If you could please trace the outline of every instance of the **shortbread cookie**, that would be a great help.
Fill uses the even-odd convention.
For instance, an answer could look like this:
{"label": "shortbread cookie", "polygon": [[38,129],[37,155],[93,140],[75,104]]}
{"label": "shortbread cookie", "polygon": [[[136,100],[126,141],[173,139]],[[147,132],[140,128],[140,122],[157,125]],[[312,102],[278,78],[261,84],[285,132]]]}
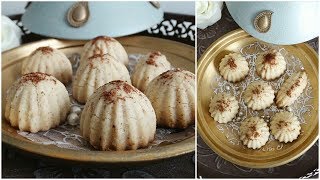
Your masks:
{"label": "shortbread cookie", "polygon": [[55,127],[66,120],[66,116],[70,110],[70,101],[68,92],[66,88],[59,80],[52,76],[44,73],[36,72],[38,73],[29,73],[24,75],[20,78],[8,89],[5,102],[5,118],[13,127],[17,127],[21,131],[26,131],[34,133],[41,131],[45,131]]}
{"label": "shortbread cookie", "polygon": [[248,63],[245,58],[238,53],[233,53],[226,55],[221,61],[219,66],[219,70],[222,77],[226,80],[230,82],[237,82],[243,80],[248,74],[249,70]]}
{"label": "shortbread cookie", "polygon": [[149,53],[141,58],[140,58],[133,71],[131,76],[132,84],[136,87],[143,92],[145,91],[149,83],[156,77],[162,73],[167,71],[171,69],[171,65],[169,61],[167,61],[166,56],[162,54],[158,51],[154,51]]}
{"label": "shortbread cookie", "polygon": [[235,97],[229,94],[225,93],[217,93],[219,94],[215,94],[211,100],[209,107],[209,111],[214,120],[220,123],[226,123],[232,121],[233,117],[234,119],[237,113],[238,113],[239,107],[238,102]]}
{"label": "shortbread cookie", "polygon": [[252,118],[245,119],[245,120],[241,122],[240,129],[240,139],[243,143],[243,144],[249,148],[256,149],[260,148],[266,144],[269,138],[270,133],[269,132],[269,128],[266,122],[262,119],[258,117],[250,117]]}
{"label": "shortbread cookie", "polygon": [[22,67],[21,71],[22,75],[27,74],[33,72],[40,72],[48,74],[53,76],[63,83],[65,84],[69,83],[72,79],[72,66],[69,60],[66,56],[65,54],[58,50],[48,46],[44,47],[40,47],[31,53],[27,59],[22,63]]}
{"label": "shortbread cookie", "polygon": [[147,147],[154,139],[156,131],[156,116],[153,108],[147,97],[140,91],[131,85],[123,81],[118,80],[110,82],[98,88],[92,96],[88,100],[81,115],[80,128],[81,135],[95,148],[101,150],[114,150],[118,151],[129,150],[134,150]]}
{"label": "shortbread cookie", "polygon": [[297,98],[302,94],[307,84],[308,79],[305,71],[300,71],[295,73],[286,80],[285,81],[278,92],[276,98],[276,103],[279,108],[292,105]]}
{"label": "shortbread cookie", "polygon": [[267,80],[273,80],[279,77],[285,72],[286,68],[286,62],[284,58],[281,53],[277,51],[272,49],[259,55],[257,58],[256,63],[256,69],[257,73],[262,79]]}
{"label": "shortbread cookie", "polygon": [[122,80],[128,82],[130,85],[131,83],[129,72],[125,66],[125,65],[114,59],[114,57],[108,54],[97,54],[88,58],[85,62],[81,64],[77,70],[73,84],[72,91],[73,89],[73,96],[77,101],[81,103],[85,103],[89,97],[93,94],[93,92],[101,86],[111,81],[118,80]]}
{"label": "shortbread cookie", "polygon": [[247,86],[246,90],[244,91],[243,96],[244,101],[248,107],[254,110],[261,110],[266,108],[270,106],[273,102],[274,97],[275,97],[274,93],[275,93],[271,85],[262,81],[256,81]]}
{"label": "shortbread cookie", "polygon": [[157,117],[157,125],[159,126],[173,128],[179,128],[183,129],[195,123],[195,75],[189,71],[178,69],[173,69],[165,72],[153,79],[148,86],[145,92],[146,96],[149,98],[156,113]]}
{"label": "shortbread cookie", "polygon": [[271,134],[278,140],[285,143],[294,141],[299,136],[301,128],[298,119],[293,113],[289,112],[278,112],[280,113],[276,113],[272,118],[270,124]]}

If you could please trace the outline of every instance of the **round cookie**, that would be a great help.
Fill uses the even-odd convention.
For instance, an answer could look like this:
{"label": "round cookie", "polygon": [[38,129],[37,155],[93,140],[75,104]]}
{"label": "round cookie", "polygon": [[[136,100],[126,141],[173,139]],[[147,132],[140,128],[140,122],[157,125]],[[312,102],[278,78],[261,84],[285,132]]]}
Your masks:
{"label": "round cookie", "polygon": [[273,80],[279,77],[285,72],[286,68],[286,62],[284,58],[281,53],[273,49],[271,50],[270,50],[260,54],[257,58],[256,62],[256,69],[257,73],[262,79],[267,80]]}
{"label": "round cookie", "polygon": [[241,122],[240,129],[240,139],[243,143],[243,144],[249,148],[255,149],[259,149],[260,148],[266,144],[269,138],[270,133],[269,132],[269,128],[266,122],[262,119],[258,117],[250,117],[252,118],[248,118]]}
{"label": "round cookie", "polygon": [[270,106],[273,102],[274,96],[275,98],[274,91],[271,85],[262,81],[256,81],[248,85],[243,94],[243,97],[244,101],[248,107],[254,110],[261,110],[266,108]]}
{"label": "round cookie", "polygon": [[286,112],[280,112],[275,114],[272,118],[270,124],[271,133],[279,142],[283,142],[286,143],[291,142],[298,138],[301,128],[300,123],[298,120],[298,119],[293,113],[284,111]]}
{"label": "round cookie", "polygon": [[245,58],[238,53],[231,53],[222,58],[220,63],[219,66],[220,75],[226,80],[233,83],[238,82],[242,80],[247,76],[249,72],[249,68],[248,63]]}
{"label": "round cookie", "polygon": [[232,120],[236,115],[238,113],[239,107],[238,102],[235,97],[229,94],[225,93],[219,93],[214,95],[210,102],[209,109],[209,111],[214,120],[220,123],[226,123],[232,121]]}

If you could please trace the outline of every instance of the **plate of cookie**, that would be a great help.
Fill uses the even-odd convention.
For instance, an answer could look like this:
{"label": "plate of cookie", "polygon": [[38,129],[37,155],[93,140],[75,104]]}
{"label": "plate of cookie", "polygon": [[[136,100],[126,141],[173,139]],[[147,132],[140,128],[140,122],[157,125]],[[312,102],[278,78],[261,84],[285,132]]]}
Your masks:
{"label": "plate of cookie", "polygon": [[265,43],[251,36],[244,31],[239,29],[231,32],[218,39],[207,49],[198,62],[197,81],[197,115],[198,131],[202,138],[215,152],[228,161],[245,167],[256,168],[268,168],[282,165],[296,159],[309,149],[317,141],[318,127],[318,57],[315,51],[306,44],[282,46]]}
{"label": "plate of cookie", "polygon": [[194,130],[195,116],[195,72],[194,48],[178,42],[156,38],[140,36],[125,37],[116,39],[105,36],[99,36],[89,41],[76,41],[49,39],[24,45],[2,54],[2,141],[25,151],[45,156],[73,161],[105,163],[131,163],[148,162],[173,157],[194,151],[195,145],[195,134]]}

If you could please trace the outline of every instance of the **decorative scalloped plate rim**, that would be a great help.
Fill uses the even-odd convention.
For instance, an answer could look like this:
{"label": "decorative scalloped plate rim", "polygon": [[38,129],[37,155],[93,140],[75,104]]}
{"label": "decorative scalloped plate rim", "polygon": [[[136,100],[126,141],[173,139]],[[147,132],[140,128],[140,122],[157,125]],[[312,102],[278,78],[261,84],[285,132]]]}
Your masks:
{"label": "decorative scalloped plate rim", "polygon": [[[82,151],[60,148],[54,145],[42,145],[31,141],[17,134],[15,129],[10,126],[4,119],[4,114],[2,117],[2,141],[19,149],[39,155],[73,161],[103,163],[113,163],[118,164],[131,163],[129,164],[144,163],[164,159],[181,155],[194,151],[195,147],[195,136],[174,144],[165,145],[149,149],[142,149],[127,151]],[[194,73],[195,69],[194,60],[194,47],[181,43],[173,41],[157,38],[141,36],[128,36],[116,39],[127,49],[128,53],[145,53],[151,50],[158,50],[167,56],[176,57],[176,59],[169,59],[174,66],[186,69]],[[29,55],[31,51],[41,46],[49,46],[67,51],[74,49],[80,50],[86,41],[49,39],[23,45],[14,49],[2,53],[2,77],[7,77],[2,79],[2,97],[5,97],[6,87],[12,84],[15,79],[20,76],[20,72],[4,71],[7,69],[12,68],[22,61],[25,57]],[[2,101],[2,113],[4,109],[4,101]],[[142,49],[144,52],[134,52]]]}
{"label": "decorative scalloped plate rim", "polygon": [[[308,76],[311,81],[311,83],[313,90],[314,101],[316,101],[315,108],[312,113],[314,118],[310,120],[310,127],[315,127],[309,129],[308,132],[304,132],[305,136],[295,141],[301,143],[295,143],[285,150],[283,152],[279,151],[273,153],[272,156],[263,155],[263,153],[258,153],[254,154],[256,150],[251,150],[247,148],[241,151],[233,150],[227,143],[226,138],[222,138],[221,133],[213,124],[215,123],[208,112],[208,107],[204,106],[209,102],[202,101],[203,97],[208,95],[208,89],[203,87],[208,85],[211,81],[205,78],[210,74],[213,78],[217,73],[213,66],[214,66],[212,62],[217,63],[214,58],[218,56],[224,57],[221,55],[234,50],[239,49],[245,45],[257,41],[262,42],[251,36],[241,29],[238,29],[226,34],[211,44],[198,61],[197,80],[197,125],[198,131],[205,143],[220,156],[229,161],[238,165],[251,168],[268,168],[282,165],[292,161],[300,156],[308,150],[316,142],[318,133],[318,84],[318,55],[310,46],[304,43],[281,47],[290,48],[291,51],[294,50],[293,54],[297,55],[305,66],[306,71],[315,76]],[[210,65],[210,67],[212,71],[207,70]],[[302,138],[303,142],[299,142]]]}

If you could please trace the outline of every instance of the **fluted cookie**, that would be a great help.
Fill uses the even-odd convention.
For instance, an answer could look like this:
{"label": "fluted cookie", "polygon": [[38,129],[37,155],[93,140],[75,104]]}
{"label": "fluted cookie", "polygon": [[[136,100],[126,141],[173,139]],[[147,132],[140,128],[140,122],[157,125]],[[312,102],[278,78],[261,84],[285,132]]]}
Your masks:
{"label": "fluted cookie", "polygon": [[40,72],[48,74],[53,76],[63,83],[66,84],[72,80],[72,66],[69,60],[66,56],[65,54],[58,50],[48,46],[44,46],[46,47],[40,47],[31,53],[25,61],[23,61],[21,71],[22,75],[27,74],[33,72]]}
{"label": "fluted cookie", "polygon": [[252,118],[248,118],[241,122],[240,129],[240,139],[243,143],[243,144],[249,148],[255,149],[259,149],[260,148],[266,144],[269,138],[270,133],[269,132],[269,128],[266,122],[262,119],[258,117],[250,117]]}
{"label": "fluted cookie", "polygon": [[249,72],[249,68],[248,63],[245,58],[238,53],[231,53],[222,58],[220,63],[219,66],[220,75],[226,80],[230,82],[237,82],[242,80],[247,76]]}
{"label": "fluted cookie", "polygon": [[286,62],[284,58],[281,53],[273,49],[271,50],[270,50],[260,54],[257,58],[256,63],[256,69],[257,73],[262,79],[267,80],[273,80],[279,77],[285,72],[286,68]]}
{"label": "fluted cookie", "polygon": [[95,148],[101,150],[114,150],[118,151],[129,150],[133,150],[146,147],[154,140],[156,129],[156,116],[151,104],[147,97],[140,91],[131,85],[123,81],[117,80],[119,81],[113,81],[106,84],[97,89],[87,102],[82,113],[80,123],[80,131],[83,137]]}
{"label": "fluted cookie", "polygon": [[8,89],[5,102],[5,118],[12,126],[17,128],[22,131],[28,131],[34,133],[41,131],[45,131],[55,127],[66,120],[66,116],[70,110],[70,101],[68,92],[66,88],[59,80],[52,76],[44,73],[36,72],[38,73],[29,73],[24,75],[20,78]]}
{"label": "fluted cookie", "polygon": [[243,96],[244,101],[248,107],[254,110],[261,110],[266,108],[270,106],[273,102],[274,96],[275,98],[274,91],[272,88],[272,86],[265,82],[261,81],[256,81],[247,86],[246,90],[244,91]]}
{"label": "fluted cookie", "polygon": [[234,119],[237,113],[238,113],[239,107],[238,102],[235,97],[229,94],[225,93],[217,93],[219,94],[215,94],[211,100],[209,107],[209,111],[214,120],[220,123],[226,123],[232,121],[233,117]]}

